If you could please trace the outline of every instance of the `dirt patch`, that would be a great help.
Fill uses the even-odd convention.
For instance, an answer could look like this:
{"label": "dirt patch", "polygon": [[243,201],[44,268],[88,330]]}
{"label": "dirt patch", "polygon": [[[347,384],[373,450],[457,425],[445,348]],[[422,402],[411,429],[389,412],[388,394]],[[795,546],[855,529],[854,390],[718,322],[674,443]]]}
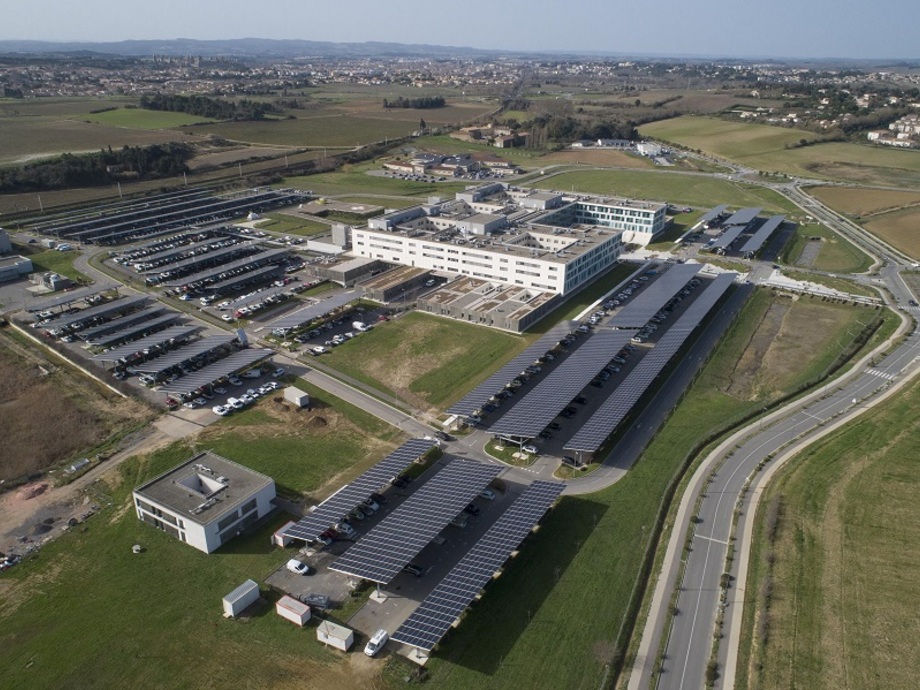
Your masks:
{"label": "dirt patch", "polygon": [[730,382],[726,391],[729,395],[742,400],[751,400],[756,399],[756,381],[763,365],[764,357],[782,328],[784,318],[792,303],[784,301],[774,301],[765,313],[757,327],[753,332],[749,341],[730,376]]}
{"label": "dirt patch", "polygon": [[536,161],[540,164],[581,164],[646,169],[650,166],[645,159],[640,159],[621,151],[601,149],[595,150],[586,149],[579,151],[564,151],[552,153],[541,157]]}
{"label": "dirt patch", "polygon": [[815,240],[811,240],[805,243],[800,255],[796,261],[796,265],[807,268],[811,268],[814,264],[820,252],[823,242]]}
{"label": "dirt patch", "polygon": [[149,410],[138,402],[109,393],[65,367],[58,367],[8,336],[2,336],[0,354],[0,399],[4,420],[4,451],[0,457],[0,479],[13,480],[77,458],[127,426],[150,416]]}

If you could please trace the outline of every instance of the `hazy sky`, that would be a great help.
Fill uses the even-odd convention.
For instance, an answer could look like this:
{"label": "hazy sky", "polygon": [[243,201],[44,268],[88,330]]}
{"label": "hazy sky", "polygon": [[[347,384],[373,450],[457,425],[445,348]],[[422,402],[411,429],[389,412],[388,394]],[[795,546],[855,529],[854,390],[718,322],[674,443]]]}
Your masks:
{"label": "hazy sky", "polygon": [[37,4],[5,0],[0,15],[0,38],[60,41],[106,41],[179,38],[220,39],[248,37],[323,40],[339,42],[387,41],[510,50],[594,51],[672,55],[880,58],[920,58],[920,0],[889,0],[881,5],[863,0],[687,0],[457,0],[453,3],[442,0],[279,0],[242,2],[238,0],[157,0],[148,3],[129,0],[47,0]]}

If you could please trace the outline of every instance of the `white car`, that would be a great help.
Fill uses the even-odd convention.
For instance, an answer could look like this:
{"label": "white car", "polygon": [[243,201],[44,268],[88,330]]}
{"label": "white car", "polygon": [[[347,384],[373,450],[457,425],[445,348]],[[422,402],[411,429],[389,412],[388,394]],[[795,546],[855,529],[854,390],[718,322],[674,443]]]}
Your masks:
{"label": "white car", "polygon": [[285,375],[286,371],[284,368],[279,367],[275,369],[272,373],[272,377],[277,378],[281,377],[281,376]]}
{"label": "white car", "polygon": [[487,488],[481,491],[479,495],[482,498],[490,501],[495,499],[495,493],[491,489]]}
{"label": "white car", "polygon": [[536,446],[532,445],[522,445],[522,450],[528,454],[535,455],[539,452]]}
{"label": "white car", "polygon": [[298,575],[310,575],[313,571],[308,565],[296,559],[290,559],[286,565],[287,570]]}
{"label": "white car", "polygon": [[220,405],[212,407],[212,411],[219,416],[225,416],[229,414],[232,408],[230,408]]}
{"label": "white car", "polygon": [[235,321],[235,318],[230,314],[222,314],[221,317],[222,320],[228,323]]}
{"label": "white car", "polygon": [[323,346],[313,346],[315,347],[311,348],[311,352],[315,355],[321,355],[327,352],[327,349]]}

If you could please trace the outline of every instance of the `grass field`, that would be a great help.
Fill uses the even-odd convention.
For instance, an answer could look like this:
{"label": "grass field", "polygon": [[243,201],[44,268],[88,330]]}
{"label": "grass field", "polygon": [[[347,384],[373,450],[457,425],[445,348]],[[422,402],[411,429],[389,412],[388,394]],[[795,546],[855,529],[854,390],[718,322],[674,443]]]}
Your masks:
{"label": "grass field", "polygon": [[191,130],[198,134],[216,134],[230,140],[260,144],[299,146],[344,146],[353,147],[390,138],[406,136],[419,127],[417,118],[414,123],[358,115],[352,116],[325,116],[284,120],[267,120],[256,122],[233,122],[198,125]]}
{"label": "grass field", "polygon": [[839,273],[855,273],[867,271],[872,262],[867,255],[841,235],[821,224],[798,225],[794,237],[784,252],[787,263],[794,264],[798,263],[808,243],[817,241],[809,238],[822,237],[816,256],[810,266],[818,270]]}
{"label": "grass field", "polygon": [[[482,601],[476,604],[431,664],[432,684],[445,689],[529,687],[600,688],[606,665],[617,652],[615,644],[639,570],[647,539],[664,489],[684,455],[712,430],[760,406],[775,393],[808,378],[833,358],[824,335],[814,328],[799,334],[792,350],[786,350],[777,370],[773,355],[766,364],[757,363],[749,352],[752,341],[760,351],[768,350],[776,337],[775,317],[763,321],[772,308],[769,292],[757,292],[675,413],[626,477],[610,489],[582,498],[564,498],[501,577],[490,585]],[[818,316],[839,322],[839,310],[819,301],[798,315],[788,317],[787,328]],[[734,364],[745,355],[750,363],[739,369]],[[793,311],[803,302],[785,305]]]}
{"label": "grass field", "polygon": [[549,153],[538,158],[535,162],[541,165],[583,165],[621,167],[639,169],[648,169],[654,167],[654,163],[648,158],[634,155],[621,151],[614,150],[590,149],[582,150],[568,150]]}
{"label": "grass field", "polygon": [[894,212],[880,216],[876,216],[873,220],[863,223],[863,227],[868,231],[876,235],[896,248],[915,258],[920,258],[920,208],[915,208]]}
{"label": "grass field", "polygon": [[324,362],[348,375],[404,400],[414,406],[424,408],[441,407],[459,398],[477,383],[527,345],[528,339],[495,330],[416,312],[412,312],[398,319],[378,325],[371,331],[334,349],[324,357]]}
{"label": "grass field", "polygon": [[348,195],[377,194],[399,196],[411,196],[426,197],[430,195],[450,196],[466,187],[465,183],[426,183],[365,174],[367,170],[379,169],[379,165],[372,164],[346,165],[336,172],[324,173],[300,177],[287,177],[279,186],[313,190],[317,193],[331,196],[336,195]]}
{"label": "grass field", "polygon": [[798,208],[775,192],[762,188],[704,176],[662,172],[585,170],[535,178],[529,182],[534,187],[557,189],[561,191],[577,191],[626,197],[632,199],[647,199],[708,208],[723,203],[733,206],[761,206],[768,212],[798,213]]}
{"label": "grass field", "polygon": [[276,233],[293,234],[304,236],[308,236],[330,232],[330,224],[328,224],[279,212],[265,214],[265,221],[257,224],[258,229]]}
{"label": "grass field", "polygon": [[54,250],[39,250],[35,246],[16,243],[15,248],[17,253],[27,257],[32,261],[34,271],[41,272],[52,271],[68,277],[77,282],[89,280],[84,275],[75,269],[74,262],[80,252],[74,251],[61,252]]}
{"label": "grass field", "polygon": [[870,217],[874,215],[902,209],[920,204],[920,193],[914,192],[834,186],[835,187],[811,187],[805,191],[837,211],[855,218]]}
{"label": "grass field", "polygon": [[138,108],[118,108],[120,109],[86,115],[80,118],[83,120],[111,126],[145,130],[166,129],[211,122],[209,119],[179,112],[149,110]]}
{"label": "grass field", "polygon": [[920,180],[920,153],[903,150],[893,150],[867,144],[828,142],[797,148],[785,148],[804,139],[811,141],[821,139],[819,135],[801,130],[699,117],[681,117],[643,125],[639,130],[643,135],[658,138],[739,162],[767,172],[777,171],[799,176],[832,179],[897,186],[915,186]]}
{"label": "grass field", "polygon": [[891,688],[915,686],[918,655],[916,610],[912,603],[920,599],[920,580],[913,576],[920,566],[920,523],[914,517],[920,483],[915,468],[920,436],[916,411],[920,405],[920,387],[915,383],[904,394],[874,409],[799,455],[770,485],[759,512],[748,586],[749,597],[739,662],[739,688],[752,689],[786,687],[819,688]]}

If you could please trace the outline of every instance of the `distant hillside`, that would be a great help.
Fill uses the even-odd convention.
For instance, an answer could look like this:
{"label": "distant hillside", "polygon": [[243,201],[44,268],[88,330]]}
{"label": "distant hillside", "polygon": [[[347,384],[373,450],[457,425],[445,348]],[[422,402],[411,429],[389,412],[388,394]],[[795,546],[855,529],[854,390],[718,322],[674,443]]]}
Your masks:
{"label": "distant hillside", "polygon": [[0,40],[0,52],[23,54],[83,54],[92,53],[127,56],[147,56],[154,55],[183,56],[194,55],[198,56],[281,57],[308,56],[326,57],[423,56],[490,55],[500,51],[487,51],[464,47],[451,47],[430,45],[377,42],[353,43],[337,43],[321,41],[261,39],[252,38],[221,40],[180,39],[169,40],[130,40],[115,42],[52,42],[21,40]]}

